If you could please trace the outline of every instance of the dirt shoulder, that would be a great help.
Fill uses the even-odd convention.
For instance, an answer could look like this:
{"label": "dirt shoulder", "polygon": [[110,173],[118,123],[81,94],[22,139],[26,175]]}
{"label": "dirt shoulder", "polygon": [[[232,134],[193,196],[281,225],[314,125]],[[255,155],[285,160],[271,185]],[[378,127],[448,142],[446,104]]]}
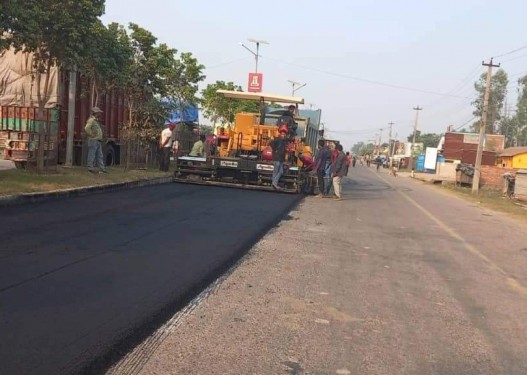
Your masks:
{"label": "dirt shoulder", "polygon": [[59,166],[56,172],[40,174],[24,170],[14,169],[0,170],[0,197],[29,193],[42,193],[67,189],[81,188],[91,186],[99,186],[139,181],[170,176],[170,173],[160,171],[155,169],[143,170],[128,170],[118,167],[112,167],[108,168],[109,173],[105,174],[92,174],[82,167],[65,167]]}

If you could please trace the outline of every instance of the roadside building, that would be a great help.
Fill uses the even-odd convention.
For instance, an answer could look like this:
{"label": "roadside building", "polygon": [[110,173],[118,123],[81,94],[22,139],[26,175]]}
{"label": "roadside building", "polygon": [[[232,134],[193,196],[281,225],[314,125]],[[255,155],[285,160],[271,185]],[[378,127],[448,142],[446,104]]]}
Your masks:
{"label": "roadside building", "polygon": [[503,150],[499,155],[498,161],[498,165],[505,168],[520,169],[527,169],[527,147],[511,147]]}
{"label": "roadside building", "polygon": [[[461,163],[474,165],[475,163],[479,139],[479,134],[471,133],[446,132],[440,143],[440,150],[447,162]],[[488,165],[492,166],[496,164],[497,153],[503,151],[504,147],[504,135],[486,134],[484,140],[482,158],[482,165]]]}

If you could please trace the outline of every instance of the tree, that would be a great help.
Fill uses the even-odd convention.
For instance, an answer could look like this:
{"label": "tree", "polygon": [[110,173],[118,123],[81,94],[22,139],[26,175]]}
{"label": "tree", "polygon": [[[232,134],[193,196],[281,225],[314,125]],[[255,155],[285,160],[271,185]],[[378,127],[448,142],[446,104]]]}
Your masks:
{"label": "tree", "polygon": [[84,76],[88,77],[91,84],[90,91],[91,89],[92,106],[97,105],[99,94],[107,92],[116,87],[121,87],[127,78],[125,75],[126,69],[132,58],[133,51],[124,27],[116,23],[112,23],[106,27],[99,21],[92,26],[94,38],[88,41],[85,49],[81,54],[79,69]]}
{"label": "tree", "polygon": [[157,38],[149,31],[132,22],[129,26],[130,33],[120,34],[120,43],[126,44],[131,50],[130,58],[123,72],[121,86],[126,95],[129,114],[129,122],[123,128],[128,134],[132,134],[146,147],[157,138],[160,130],[176,102],[172,99],[177,99],[179,103],[185,102],[196,103],[197,84],[205,77],[200,73],[204,67],[189,53],[182,53],[180,58],[176,58],[177,50],[170,48],[165,44],[156,44]]}
{"label": "tree", "polygon": [[[421,131],[417,130],[416,133],[416,143],[423,143],[423,149],[426,149],[428,147],[437,147],[441,139],[442,134],[429,133],[421,134]],[[407,137],[408,142],[412,142],[413,140],[413,133]]]}
{"label": "tree", "polygon": [[[500,120],[500,114],[503,108],[505,98],[507,93],[508,79],[507,73],[502,69],[498,69],[491,79],[491,84],[488,108],[487,117],[487,127],[486,132],[493,135],[496,131],[495,126],[496,122]],[[478,81],[474,84],[475,91],[476,89],[478,96],[476,100],[471,103],[476,107],[474,108],[473,115],[480,118],[482,116],[484,97],[486,82],[486,73],[483,73]],[[472,131],[479,132],[480,120],[471,125]]]}
{"label": "tree", "polygon": [[[87,43],[93,36],[93,25],[97,23],[104,10],[104,0],[28,0],[24,1],[8,0],[2,2],[0,31],[4,34],[0,42],[0,49],[13,48],[17,51],[32,53],[35,82],[39,110],[38,115],[39,119],[44,118],[44,106],[50,95],[49,84],[50,71],[53,66],[69,68],[76,66],[80,61],[80,52],[85,50]],[[44,164],[44,142],[38,142],[37,161],[37,170],[43,170]],[[43,138],[44,130],[42,126],[39,131],[41,140]]]}
{"label": "tree", "polygon": [[511,135],[514,140],[514,146],[527,146],[527,75],[522,77],[518,81],[518,94],[517,109],[515,118],[517,126],[513,127],[514,131]]}
{"label": "tree", "polygon": [[202,97],[201,102],[205,117],[211,120],[213,124],[219,122],[223,125],[229,123],[233,123],[234,121],[235,114],[239,112],[258,112],[258,102],[249,100],[234,100],[227,98],[217,93],[217,90],[223,89],[224,90],[236,91],[243,92],[242,88],[232,82],[216,81],[216,83],[207,85],[207,86],[202,92]]}
{"label": "tree", "polygon": [[361,141],[357,143],[352,146],[351,151],[354,155],[369,155],[373,154],[373,153],[375,146],[374,144],[370,143],[367,144]]}

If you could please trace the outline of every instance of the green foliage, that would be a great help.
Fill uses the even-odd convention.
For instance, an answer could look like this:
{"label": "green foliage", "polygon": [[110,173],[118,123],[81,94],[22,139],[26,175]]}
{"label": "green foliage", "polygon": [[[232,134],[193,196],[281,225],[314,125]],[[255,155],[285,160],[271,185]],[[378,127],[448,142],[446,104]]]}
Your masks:
{"label": "green foliage", "polygon": [[[125,91],[129,109],[129,122],[125,127],[146,141],[154,140],[159,136],[159,132],[170,111],[173,103],[197,103],[196,95],[198,88],[198,83],[205,78],[202,74],[204,66],[199,64],[191,53],[181,53],[180,58],[176,58],[177,50],[170,48],[165,44],[156,45],[157,40],[152,33],[136,24],[132,23],[129,25],[130,33],[123,32],[124,29],[120,28],[119,39],[125,53],[129,47],[130,56],[123,69],[123,74],[119,76],[120,87]],[[161,99],[169,99],[170,104]]]}
{"label": "green foliage", "polygon": [[505,117],[500,123],[499,128],[500,134],[505,135],[505,147],[520,146],[527,146],[527,75],[518,79],[518,96],[516,112],[512,117]]}
{"label": "green foliage", "polygon": [[18,50],[23,50],[27,52],[35,52],[38,67],[45,66],[49,60],[53,64],[59,62],[62,66],[70,67],[79,62],[79,52],[85,48],[87,42],[93,37],[92,28],[104,11],[104,0],[27,0],[23,1],[9,0],[3,3],[2,17],[6,22],[1,30],[8,32],[10,36],[3,42],[2,48],[14,47]]}
{"label": "green foliage", "polygon": [[[428,147],[437,147],[441,138],[442,134],[429,133],[421,134],[421,131],[417,130],[416,133],[415,143],[423,143],[423,148],[425,149]],[[412,142],[413,140],[413,133],[407,137],[408,142]]]}
{"label": "green foliage", "polygon": [[254,113],[259,111],[258,102],[249,100],[239,100],[226,98],[222,95],[218,94],[217,90],[243,91],[240,86],[236,85],[232,82],[216,81],[216,83],[207,85],[207,87],[202,90],[202,97],[201,102],[205,117],[209,119],[214,123],[219,122],[223,125],[229,123],[233,123],[234,121],[235,114],[239,112],[250,112]]}
{"label": "green foliage", "polygon": [[367,144],[361,141],[357,143],[352,146],[351,151],[352,154],[361,156],[362,155],[372,155],[375,148],[374,144],[371,143]]}
{"label": "green foliage", "polygon": [[214,127],[210,125],[200,125],[199,128],[201,134],[210,134],[214,133]]}
{"label": "green foliage", "polygon": [[[502,69],[498,69],[491,79],[491,84],[489,102],[487,116],[487,127],[486,132],[491,134],[495,133],[494,124],[501,119],[500,114],[503,108],[505,98],[507,94],[508,78],[507,73]],[[472,114],[477,117],[481,117],[483,111],[484,97],[486,81],[486,72],[480,76],[480,79],[474,85],[476,92],[477,90],[478,98],[471,103],[475,106],[475,109]],[[474,123],[471,127],[471,131],[479,132],[479,123]]]}
{"label": "green foliage", "polygon": [[33,52],[33,61],[39,106],[42,107],[47,98],[41,93],[48,93],[48,80],[44,81],[44,89],[41,89],[41,76],[49,72],[52,66],[58,65],[70,68],[79,64],[82,60],[81,53],[87,49],[88,42],[94,37],[94,25],[100,22],[97,18],[104,13],[104,0],[25,0],[8,0],[2,2],[1,21],[0,31],[7,33],[7,37],[1,40],[0,49],[15,48],[15,51]]}
{"label": "green foliage", "polygon": [[87,41],[87,46],[82,52],[79,68],[83,75],[87,76],[90,80],[92,84],[93,98],[93,105],[97,104],[99,91],[106,92],[113,88],[122,86],[126,79],[125,73],[129,62],[132,57],[132,51],[126,31],[122,26],[116,23],[111,23],[107,28],[98,20],[92,27],[93,38]]}

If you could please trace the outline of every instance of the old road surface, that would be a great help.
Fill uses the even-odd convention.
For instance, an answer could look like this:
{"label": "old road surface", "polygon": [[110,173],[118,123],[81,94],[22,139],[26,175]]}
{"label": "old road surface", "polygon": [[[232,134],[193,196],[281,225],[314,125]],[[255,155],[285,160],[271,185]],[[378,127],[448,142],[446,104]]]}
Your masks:
{"label": "old road surface", "polygon": [[307,198],[253,248],[241,264],[225,278],[221,285],[178,323],[174,324],[155,353],[142,357],[157,341],[137,352],[137,357],[117,368],[111,375],[200,375],[207,374],[308,375],[526,375],[527,371],[527,233],[525,225],[503,214],[482,209],[475,203],[459,199],[436,187],[403,177],[392,178],[385,172],[358,166],[351,170],[351,180],[345,180],[343,201],[336,202],[329,199]]}
{"label": "old road surface", "polygon": [[271,227],[299,201],[297,196],[212,187],[167,184],[159,186],[140,188],[29,205],[0,208],[0,375],[38,374],[95,373],[103,370],[105,366],[169,318],[173,313],[241,256]]}

